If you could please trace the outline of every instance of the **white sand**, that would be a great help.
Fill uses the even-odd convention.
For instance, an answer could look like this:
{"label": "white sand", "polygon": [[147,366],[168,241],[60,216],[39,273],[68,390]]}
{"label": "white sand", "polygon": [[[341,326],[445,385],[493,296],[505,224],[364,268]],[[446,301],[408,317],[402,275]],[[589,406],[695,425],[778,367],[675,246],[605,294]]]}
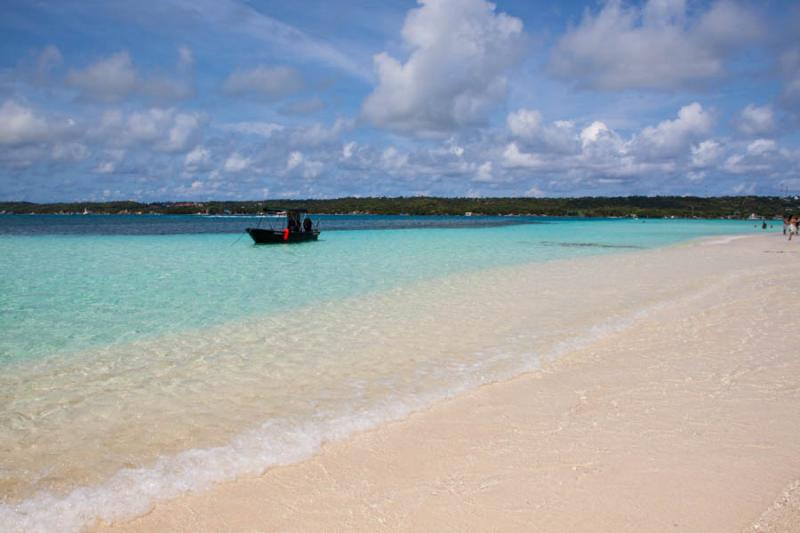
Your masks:
{"label": "white sand", "polygon": [[327,445],[320,454],[299,464],[272,468],[259,477],[241,479],[157,505],[150,515],[98,529],[120,531],[466,531],[686,531],[691,532],[800,531],[800,302],[798,298],[800,242],[787,243],[778,236],[761,236],[633,254],[608,263],[609,272],[598,271],[599,262],[587,262],[593,272],[572,271],[571,276],[592,276],[599,292],[641,286],[641,279],[664,279],[694,291],[653,309],[624,330],[610,333],[549,363],[543,369],[506,382],[485,386],[401,421]]}

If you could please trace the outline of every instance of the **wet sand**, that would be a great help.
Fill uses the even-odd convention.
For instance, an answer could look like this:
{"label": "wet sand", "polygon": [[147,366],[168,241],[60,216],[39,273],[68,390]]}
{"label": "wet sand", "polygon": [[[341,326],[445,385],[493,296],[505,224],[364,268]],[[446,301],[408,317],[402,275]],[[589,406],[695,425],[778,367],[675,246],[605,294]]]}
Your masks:
{"label": "wet sand", "polygon": [[[506,382],[487,385],[399,421],[325,446],[321,453],[301,463],[271,468],[262,476],[241,479],[157,505],[151,513],[132,521],[99,526],[101,531],[511,531],[701,531],[705,532],[800,531],[800,302],[798,298],[800,242],[788,243],[776,235],[731,239],[718,239],[646,253],[634,252],[625,260],[630,268],[667,273],[683,272],[699,290],[653,309],[621,331],[613,331],[544,365],[542,369]],[[596,271],[598,286],[608,291],[603,273]]]}

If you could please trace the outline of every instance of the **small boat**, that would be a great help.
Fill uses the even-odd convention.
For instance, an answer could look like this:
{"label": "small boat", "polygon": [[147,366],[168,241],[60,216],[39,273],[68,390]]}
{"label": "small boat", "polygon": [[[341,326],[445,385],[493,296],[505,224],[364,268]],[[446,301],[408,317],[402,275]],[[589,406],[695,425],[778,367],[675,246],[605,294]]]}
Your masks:
{"label": "small boat", "polygon": [[250,235],[255,244],[286,244],[311,241],[316,241],[321,231],[313,223],[305,209],[287,209],[283,210],[268,210],[264,213],[283,219],[280,227],[260,228],[246,228],[246,232]]}

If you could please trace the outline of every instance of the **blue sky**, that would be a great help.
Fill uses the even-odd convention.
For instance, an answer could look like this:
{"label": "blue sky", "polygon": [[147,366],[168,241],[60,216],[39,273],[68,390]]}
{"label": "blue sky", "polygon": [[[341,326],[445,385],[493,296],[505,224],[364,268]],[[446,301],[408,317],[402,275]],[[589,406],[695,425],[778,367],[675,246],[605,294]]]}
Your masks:
{"label": "blue sky", "polygon": [[0,199],[36,201],[295,198],[386,195],[501,196],[550,196],[654,194],[798,194],[800,183],[800,3],[787,1],[679,0],[558,2],[461,0],[296,2],[258,0],[4,1],[0,21]]}

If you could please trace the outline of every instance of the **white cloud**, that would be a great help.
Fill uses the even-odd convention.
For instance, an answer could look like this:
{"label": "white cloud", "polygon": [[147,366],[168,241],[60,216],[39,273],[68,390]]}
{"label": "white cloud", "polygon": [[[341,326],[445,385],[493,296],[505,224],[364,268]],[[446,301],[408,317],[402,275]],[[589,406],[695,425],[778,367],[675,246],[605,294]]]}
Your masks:
{"label": "white cloud", "polygon": [[283,125],[269,122],[240,122],[236,123],[223,124],[218,127],[223,130],[260,136],[269,138],[274,134],[285,129]]}
{"label": "white cloud", "polygon": [[585,147],[590,144],[598,142],[603,137],[608,135],[610,130],[605,123],[599,121],[595,121],[581,131],[580,136],[582,146]]}
{"label": "white cloud", "polygon": [[188,169],[186,170],[194,171],[208,167],[211,161],[210,151],[206,148],[202,146],[196,146],[193,150],[186,154],[184,161],[184,166]]}
{"label": "white cloud", "polygon": [[353,156],[354,152],[357,147],[357,143],[353,141],[347,143],[342,146],[342,159],[348,160]]}
{"label": "white cloud", "polygon": [[579,26],[570,29],[559,41],[552,52],[549,67],[551,73],[563,80],[575,83],[580,86],[603,90],[648,89],[668,90],[701,84],[721,77],[727,72],[727,64],[735,53],[763,36],[763,26],[756,12],[731,0],[718,0],[695,20],[691,19],[684,0],[649,0],[641,7],[624,4],[622,0],[610,0],[596,13],[587,12]]}
{"label": "white cloud", "polygon": [[247,70],[237,70],[226,79],[223,85],[224,92],[231,95],[244,95],[271,101],[278,100],[301,90],[305,84],[301,75],[296,69],[284,66],[260,66]]}
{"label": "white cloud", "polygon": [[162,148],[166,151],[174,152],[183,150],[194,136],[200,125],[200,120],[198,115],[194,114],[180,113],[175,115],[173,124],[169,131]]}
{"label": "white cloud", "polygon": [[449,153],[459,158],[463,156],[465,151],[463,147],[456,141],[455,137],[450,137],[445,143],[446,146]]}
{"label": "white cloud", "polygon": [[750,136],[762,135],[772,133],[775,129],[776,123],[771,105],[757,106],[750,104],[741,111],[736,121],[736,127],[742,134]]}
{"label": "white cloud", "polygon": [[516,143],[509,143],[503,153],[503,163],[505,167],[512,168],[532,168],[542,166],[543,163],[536,155],[528,153],[521,152]]}
{"label": "white cloud", "polygon": [[49,131],[48,123],[43,117],[39,116],[30,108],[8,99],[0,107],[0,144],[14,145],[40,141],[48,137]]}
{"label": "white cloud", "polygon": [[104,174],[110,174],[115,172],[118,166],[123,160],[126,154],[126,150],[114,149],[105,150],[101,160],[99,160],[94,170],[95,173]]}
{"label": "white cloud", "polygon": [[517,62],[523,23],[518,19],[495,11],[495,6],[483,0],[420,0],[421,6],[408,12],[402,32],[404,40],[412,51],[405,64],[384,52],[374,57],[379,84],[365,101],[362,110],[364,116],[378,126],[402,132],[421,134],[441,133],[455,128],[482,122],[490,108],[506,96],[506,71]]}
{"label": "white cloud", "polygon": [[382,166],[385,170],[396,171],[403,169],[408,163],[409,158],[408,154],[403,154],[393,146],[384,149],[381,155],[381,162]]}
{"label": "white cloud", "polygon": [[481,182],[489,182],[493,181],[493,165],[491,161],[486,161],[479,166],[472,181]]}
{"label": "white cloud", "polygon": [[226,172],[237,173],[245,170],[250,167],[252,162],[251,159],[243,156],[237,152],[233,152],[227,159],[224,164],[223,169]]}
{"label": "white cloud", "polygon": [[303,163],[304,157],[302,153],[303,152],[295,151],[289,154],[286,166],[286,170],[290,171],[296,168]]}
{"label": "white cloud", "polygon": [[543,191],[538,187],[536,186],[532,186],[525,192],[525,196],[534,197],[544,197],[545,195]]}
{"label": "white cloud", "polygon": [[747,149],[747,154],[758,156],[763,155],[769,152],[773,152],[777,150],[777,145],[775,141],[770,139],[757,139],[748,144]]}
{"label": "white cloud", "polygon": [[800,166],[800,152],[789,150],[781,147],[773,139],[755,139],[747,144],[739,152],[728,157],[722,165],[722,170],[732,174],[746,175],[763,177],[779,177],[796,176]]}
{"label": "white cloud", "polygon": [[509,113],[506,119],[507,127],[516,138],[525,142],[528,146],[532,146],[549,151],[568,152],[577,151],[579,138],[576,132],[574,123],[570,121],[556,121],[551,124],[544,124],[540,111],[526,109],[520,109],[515,112]]}
{"label": "white cloud", "polygon": [[53,147],[51,153],[51,158],[56,161],[77,162],[84,160],[89,156],[89,149],[84,144],[77,142],[67,142],[63,143],[56,143]]}
{"label": "white cloud", "polygon": [[187,47],[179,48],[177,65],[178,77],[170,77],[162,75],[141,76],[127,51],[121,51],[79,70],[71,69],[66,78],[66,83],[79,91],[82,99],[90,102],[114,103],[123,101],[134,95],[141,95],[160,102],[183,99],[193,95],[191,79],[191,67],[193,63],[191,52]]}
{"label": "white cloud", "polygon": [[616,132],[612,130],[604,123],[600,121],[594,121],[588,126],[582,129],[579,136],[583,155],[587,157],[596,156],[600,156],[604,158],[609,155],[618,155],[625,154],[628,150],[628,145]]}
{"label": "white cloud", "polygon": [[314,123],[309,126],[297,128],[292,132],[291,139],[293,144],[305,147],[310,146],[316,146],[322,144],[336,142],[342,133],[353,128],[354,122],[350,119],[346,119],[339,117],[329,128],[319,123]]}
{"label": "white cloud", "polygon": [[691,162],[693,166],[701,168],[710,166],[718,160],[722,153],[722,147],[720,143],[712,139],[709,139],[691,147]]}
{"label": "white cloud", "polygon": [[97,127],[89,133],[95,140],[126,147],[137,145],[149,146],[158,151],[175,153],[183,151],[196,140],[199,135],[203,120],[199,114],[178,112],[175,108],[153,108],[146,110],[133,112],[126,117],[122,112],[114,110],[104,112]]}
{"label": "white cloud", "polygon": [[286,166],[286,172],[295,174],[299,173],[303,178],[310,179],[319,176],[323,168],[323,163],[306,159],[303,153],[299,151],[295,151],[290,153]]}
{"label": "white cloud", "polygon": [[304,164],[303,178],[309,179],[318,177],[321,173],[323,169],[323,165],[321,162],[313,161],[306,161]]}
{"label": "white cloud", "polygon": [[742,182],[732,187],[731,191],[737,195],[751,195],[755,193],[755,187],[757,185],[753,182],[748,183]]}
{"label": "white cloud", "polygon": [[99,162],[95,169],[95,172],[101,174],[108,174],[113,173],[116,167],[116,163],[112,161],[103,161]]}
{"label": "white cloud", "polygon": [[674,156],[686,148],[691,141],[710,132],[713,125],[713,120],[709,113],[703,109],[701,105],[696,102],[680,108],[677,119],[661,121],[657,126],[644,128],[636,140],[636,150],[645,151],[657,157],[665,157]]}
{"label": "white cloud", "polygon": [[93,64],[81,70],[71,70],[68,74],[66,80],[68,84],[79,89],[86,99],[97,100],[104,102],[117,102],[125,99],[137,88],[138,82],[137,72],[127,51],[123,51],[112,55]]}
{"label": "white cloud", "polygon": [[542,128],[542,120],[541,113],[535,110],[521,109],[507,115],[507,125],[512,134],[518,137],[525,138],[530,138],[536,136]]}

